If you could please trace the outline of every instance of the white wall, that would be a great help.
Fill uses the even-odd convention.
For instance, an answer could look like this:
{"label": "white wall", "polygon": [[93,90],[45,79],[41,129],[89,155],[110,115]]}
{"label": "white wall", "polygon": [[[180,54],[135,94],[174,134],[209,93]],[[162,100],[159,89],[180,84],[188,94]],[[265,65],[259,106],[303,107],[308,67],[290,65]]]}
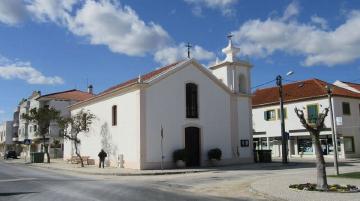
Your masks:
{"label": "white wall", "polygon": [[28,138],[28,122],[23,118],[22,117],[23,114],[27,114],[29,110],[29,103],[27,100],[20,105],[19,118],[19,132],[18,130],[19,137],[19,141],[23,141],[24,139]]}
{"label": "white wall", "polygon": [[0,134],[2,137],[0,139],[3,139],[1,140],[0,141],[2,143],[4,143],[8,145],[13,144],[12,137],[13,130],[12,129],[12,121],[5,121],[1,124],[0,125]]}
{"label": "white wall", "polygon": [[[229,64],[212,70],[212,72],[217,78],[221,80],[231,89],[233,89],[237,92],[246,93],[250,93],[250,71],[251,67],[243,66],[239,64],[234,65],[236,64],[231,65]],[[240,84],[239,83],[239,79],[240,75],[243,75],[243,82],[241,85],[242,90],[239,89]],[[233,72],[234,70],[234,74],[233,76]],[[235,80],[235,81],[232,80],[236,79]]]}
{"label": "white wall", "polygon": [[[334,112],[336,117],[342,117],[342,119],[343,125],[338,125],[337,128],[337,133],[339,133],[343,135],[344,136],[353,136],[354,138],[355,152],[354,154],[348,154],[353,156],[354,157],[360,157],[360,100],[356,99],[341,97],[334,97]],[[344,102],[350,103],[350,108],[351,114],[349,115],[343,115],[342,104]]]}
{"label": "white wall", "polygon": [[[253,108],[252,112],[253,114],[253,127],[256,132],[266,132],[266,135],[260,135],[258,136],[265,137],[277,137],[281,136],[281,130],[280,123],[281,123],[280,119],[266,121],[264,118],[264,112],[268,110],[275,109],[276,111],[280,108],[279,105],[274,105],[270,106],[260,107]],[[287,117],[285,120],[285,128],[286,132],[293,130],[304,129],[294,111],[295,107],[304,110],[305,117],[307,117],[306,106],[313,104],[318,104],[319,113],[323,111],[329,105],[327,97],[322,99],[312,100],[300,102],[288,103],[284,104],[284,108],[286,108],[287,112]],[[330,115],[328,115],[325,120],[325,126],[331,129],[330,119]],[[295,134],[290,133],[290,136],[303,135],[308,135],[308,132],[294,133]],[[331,131],[325,131],[320,134],[331,134]],[[258,135],[254,135],[256,138]]]}
{"label": "white wall", "polygon": [[[139,120],[140,116],[139,105],[140,101],[139,96],[139,89],[125,94],[120,94],[111,98],[108,98],[99,102],[90,104],[83,108],[94,114],[97,118],[92,125],[89,133],[85,136],[81,133],[81,154],[84,156],[89,156],[97,161],[98,161],[98,152],[103,148],[108,153],[108,157],[111,161],[112,166],[117,166],[117,159],[120,154],[124,155],[125,168],[139,168],[140,132]],[[71,143],[65,140],[64,149],[64,158],[69,158],[72,152]],[[112,106],[117,104],[117,126],[112,126]],[[72,115],[76,114],[81,108],[70,111]]]}
{"label": "white wall", "polygon": [[252,148],[252,129],[251,108],[251,98],[243,97],[239,97],[238,100],[237,108],[238,114],[238,123],[239,121],[238,128],[239,134],[238,141],[243,140],[249,140],[249,147],[243,147],[239,146],[239,154],[240,158],[247,158],[252,157],[253,152],[252,154],[253,149]]}
{"label": "white wall", "polygon": [[[342,151],[342,157],[359,157],[360,155],[360,107],[359,109],[360,100],[357,99],[340,97],[335,96],[332,100],[335,117],[342,117],[343,125],[341,126],[337,125],[336,130],[339,136],[350,136],[354,137],[355,153],[351,154],[348,153],[344,155]],[[277,137],[281,136],[280,122],[279,118],[273,121],[264,121],[264,111],[272,109],[278,110],[279,106],[278,105],[274,105],[270,106],[255,108],[252,110],[253,114],[253,127],[256,132],[266,132],[266,135],[255,135],[252,137]],[[304,129],[294,111],[294,108],[297,107],[300,109],[304,109],[305,113],[305,117],[307,117],[306,110],[306,105],[313,104],[319,104],[319,112],[322,112],[324,108],[329,106],[327,97],[321,99],[299,102],[285,104],[284,107],[287,108],[287,119],[285,119],[285,123],[286,131],[300,129]],[[343,115],[342,102],[346,102],[350,103],[351,115]],[[331,128],[330,115],[330,111],[325,120],[325,124],[327,128]],[[309,136],[308,132],[301,132],[299,133],[290,133],[290,136]],[[330,135],[333,133],[330,131],[324,131],[320,133],[323,135]],[[341,138],[341,150],[344,150],[343,142]]]}
{"label": "white wall", "polygon": [[[68,107],[72,104],[76,102],[77,101],[65,100],[49,100],[41,103],[42,107],[46,104],[47,106],[48,104],[50,108],[53,108],[59,111],[60,111],[60,116],[63,117],[69,117],[70,115],[70,110]],[[58,137],[59,135],[59,129],[56,123],[57,122],[52,122],[49,129],[50,136],[54,137]]]}
{"label": "white wall", "polygon": [[[231,145],[230,106],[230,95],[211,80],[192,64],[169,76],[146,89],[145,93],[146,123],[146,162],[155,164],[161,161],[160,130],[161,124],[164,129],[164,150],[165,162],[171,162],[173,151],[185,147],[185,127],[190,126],[196,126],[201,128],[201,161],[207,160],[207,151],[213,148],[221,148],[223,155],[223,159],[232,159]],[[199,115],[198,119],[186,119],[185,84],[189,82],[194,83],[198,85],[198,95]]]}
{"label": "white wall", "polygon": [[[37,124],[33,122],[29,122],[28,127],[27,125],[28,139],[38,138],[38,136],[35,136],[36,132],[34,130],[34,125],[38,125]],[[36,100],[34,100],[40,96],[37,96],[31,99],[29,99],[29,109],[28,111],[29,113],[31,109],[37,109],[41,106],[40,105],[39,101]]]}

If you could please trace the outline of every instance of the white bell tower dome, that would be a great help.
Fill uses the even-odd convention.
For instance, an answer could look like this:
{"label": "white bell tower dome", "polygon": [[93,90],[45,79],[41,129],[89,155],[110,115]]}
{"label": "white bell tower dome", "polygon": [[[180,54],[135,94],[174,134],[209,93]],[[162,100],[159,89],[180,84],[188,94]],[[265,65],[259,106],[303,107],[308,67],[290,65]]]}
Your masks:
{"label": "white bell tower dome", "polygon": [[251,94],[250,81],[250,70],[252,66],[248,61],[242,60],[237,57],[237,54],[240,53],[240,49],[233,44],[232,37],[231,33],[228,37],[228,46],[222,49],[222,52],[226,55],[225,59],[221,62],[217,61],[215,65],[214,65],[209,68],[215,76],[227,85],[234,93],[247,94]]}

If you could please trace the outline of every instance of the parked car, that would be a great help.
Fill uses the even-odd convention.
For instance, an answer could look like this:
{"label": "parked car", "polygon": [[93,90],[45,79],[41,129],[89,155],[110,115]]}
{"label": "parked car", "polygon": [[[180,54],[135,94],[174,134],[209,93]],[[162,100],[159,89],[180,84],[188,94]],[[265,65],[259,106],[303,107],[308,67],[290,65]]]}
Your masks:
{"label": "parked car", "polygon": [[17,159],[17,153],[14,151],[7,151],[4,156],[4,159],[9,159],[10,158]]}

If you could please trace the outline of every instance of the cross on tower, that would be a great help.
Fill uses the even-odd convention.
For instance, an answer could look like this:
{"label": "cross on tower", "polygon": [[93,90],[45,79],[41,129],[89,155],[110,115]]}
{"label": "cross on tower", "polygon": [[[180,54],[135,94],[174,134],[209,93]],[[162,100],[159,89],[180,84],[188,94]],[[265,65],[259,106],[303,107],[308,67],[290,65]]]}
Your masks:
{"label": "cross on tower", "polygon": [[234,35],[231,33],[230,32],[227,36],[227,37],[230,41]]}
{"label": "cross on tower", "polygon": [[188,42],[186,46],[187,48],[187,55],[189,59],[190,57],[190,52],[192,45]]}

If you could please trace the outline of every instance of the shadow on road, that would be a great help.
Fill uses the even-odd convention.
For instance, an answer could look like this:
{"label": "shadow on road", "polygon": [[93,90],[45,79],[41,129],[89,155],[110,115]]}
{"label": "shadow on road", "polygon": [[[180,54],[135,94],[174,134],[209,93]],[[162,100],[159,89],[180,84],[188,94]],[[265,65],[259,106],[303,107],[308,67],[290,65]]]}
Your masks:
{"label": "shadow on road", "polygon": [[39,193],[37,192],[9,192],[7,193],[0,193],[0,197],[9,196],[20,195],[24,194],[28,194]]}

